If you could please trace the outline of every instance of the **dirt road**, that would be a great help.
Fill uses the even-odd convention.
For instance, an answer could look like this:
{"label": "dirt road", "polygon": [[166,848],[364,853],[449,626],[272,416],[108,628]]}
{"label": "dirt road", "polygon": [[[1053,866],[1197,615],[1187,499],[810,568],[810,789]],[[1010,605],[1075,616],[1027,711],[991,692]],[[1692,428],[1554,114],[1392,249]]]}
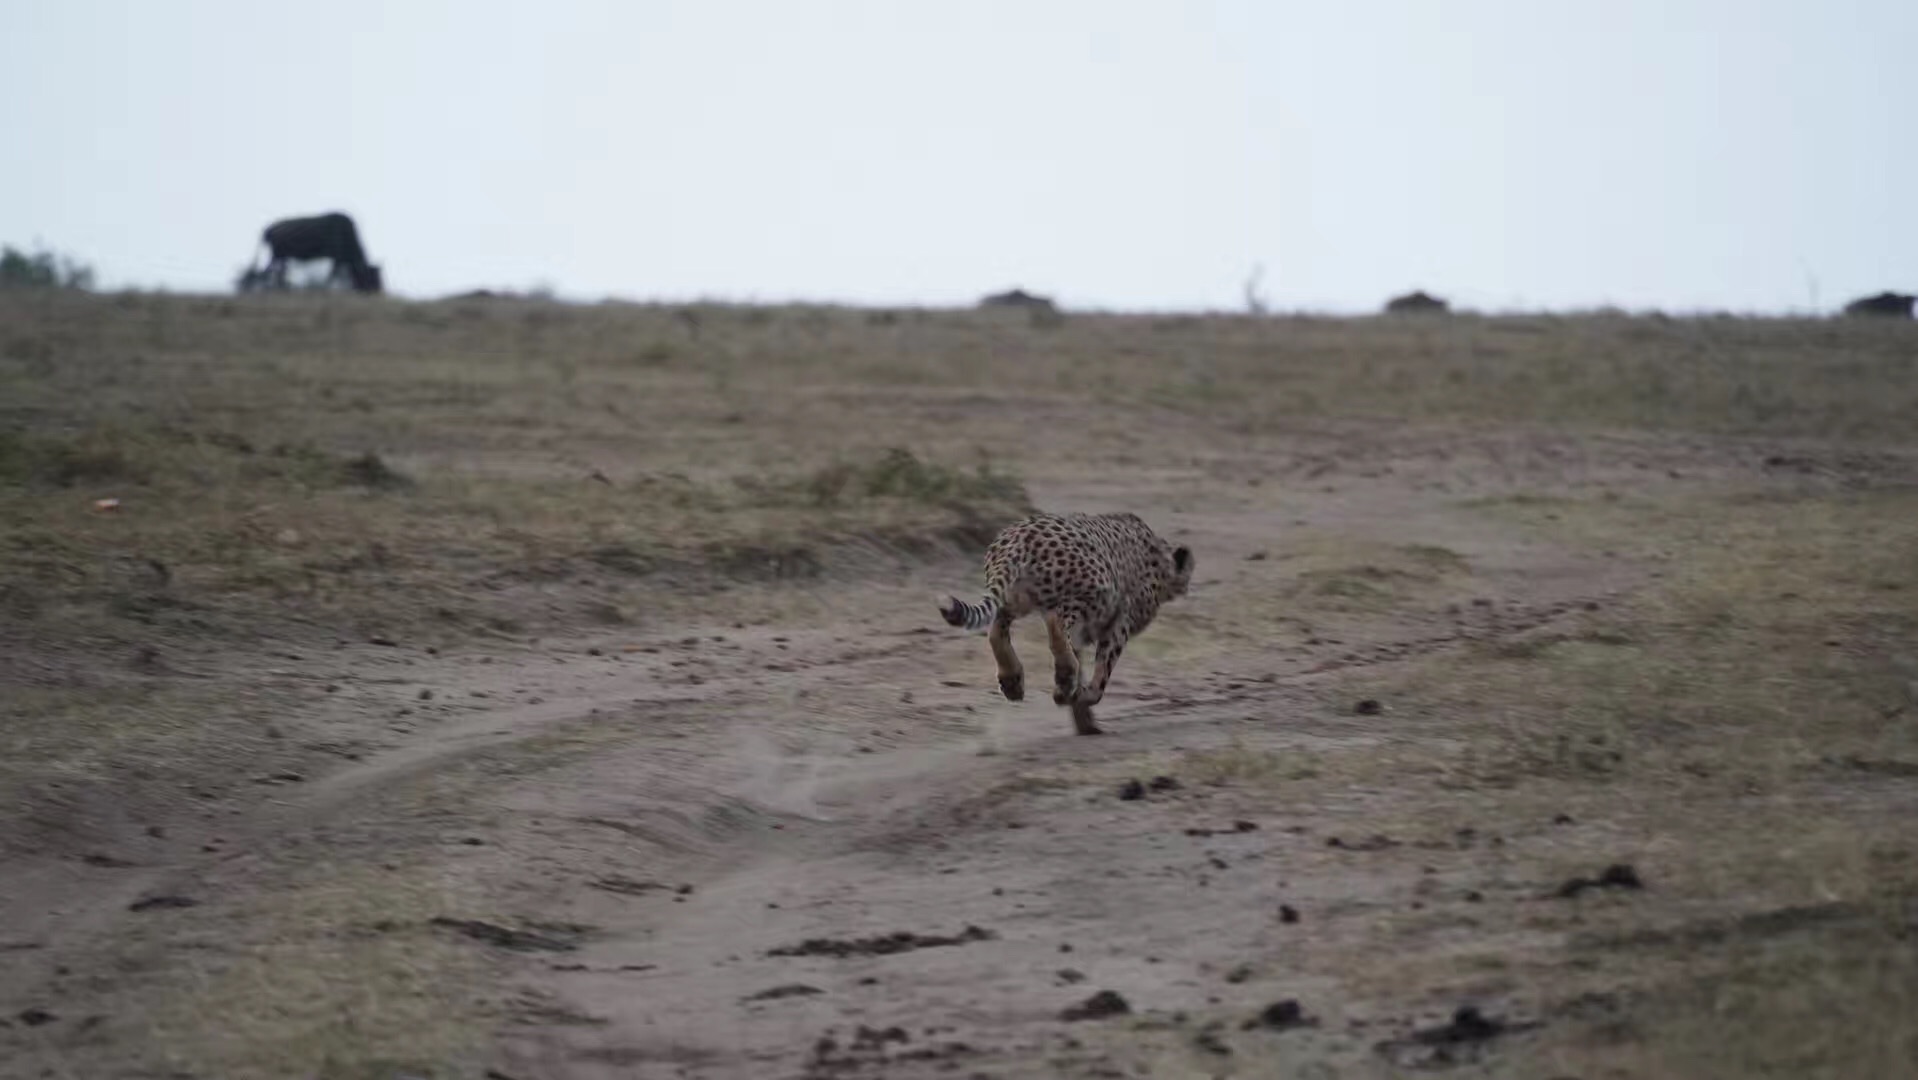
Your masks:
{"label": "dirt road", "polygon": [[[9,867],[5,900],[8,1076],[126,1076],[271,1073],[331,1009],[368,1028],[414,1027],[412,1059],[353,1073],[535,1077],[1130,1076],[1380,1075],[1430,1062],[1493,1063],[1492,1047],[1586,1038],[1627,1007],[1631,981],[1577,954],[1567,938],[1666,911],[1672,851],[1614,795],[1568,790],[1559,809],[1485,792],[1397,791],[1388,770],[1328,786],[1314,773],[1357,752],[1375,761],[1450,737],[1446,717],[1359,698],[1353,675],[1570,625],[1646,584],[1645,562],[1550,544],[1474,509],[1474,501],[1545,489],[1571,500],[1603,490],[1773,484],[1749,448],[1645,439],[1610,443],[1436,435],[1321,453],[1313,444],[1143,473],[1037,477],[1042,505],[1135,509],[1198,552],[1196,586],[1130,654],[1101,713],[1108,736],[1075,738],[1062,711],[998,698],[983,644],[936,626],[935,596],[975,587],[977,567],[956,556],[811,585],[815,614],[799,622],[709,623],[432,654],[401,644],[347,646],[215,676],[300,687],[303,730],[332,730],[339,764],[314,775],[270,774],[191,819],[123,830],[110,845]],[[1297,572],[1304,537],[1328,537],[1347,551],[1437,551],[1413,603],[1251,621],[1235,599]],[[1566,868],[1624,862],[1656,886],[1555,899]],[[330,948],[404,958],[409,972],[336,967],[319,985],[300,958]],[[1910,784],[1832,814],[1870,816],[1918,809]],[[261,1003],[270,1001],[274,1043],[249,1058]],[[314,1042],[308,1075],[332,1075],[327,1044]],[[1809,924],[1845,914],[1806,907]]]}

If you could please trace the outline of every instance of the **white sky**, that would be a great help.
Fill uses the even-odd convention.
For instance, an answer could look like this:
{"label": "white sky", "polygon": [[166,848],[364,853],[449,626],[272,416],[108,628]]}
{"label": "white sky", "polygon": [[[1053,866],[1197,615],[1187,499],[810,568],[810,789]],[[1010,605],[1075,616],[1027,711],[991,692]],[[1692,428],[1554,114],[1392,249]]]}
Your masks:
{"label": "white sky", "polygon": [[1913,0],[1092,0],[571,2],[0,0],[0,241],[65,250],[97,265],[105,284],[225,291],[271,219],[340,208],[353,214],[392,291],[411,296],[548,283],[568,297],[959,303],[1017,284],[1073,305],[1133,309],[1236,308],[1250,266],[1265,263],[1264,292],[1275,309],[1370,310],[1390,294],[1421,286],[1469,306],[1804,309],[1815,276],[1822,308],[1886,287],[1918,292],[1918,3]]}

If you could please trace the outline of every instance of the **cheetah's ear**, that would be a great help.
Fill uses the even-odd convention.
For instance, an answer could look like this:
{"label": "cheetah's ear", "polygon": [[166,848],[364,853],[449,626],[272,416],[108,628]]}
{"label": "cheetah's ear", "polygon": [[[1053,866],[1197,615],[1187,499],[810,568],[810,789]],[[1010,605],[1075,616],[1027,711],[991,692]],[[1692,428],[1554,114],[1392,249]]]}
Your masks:
{"label": "cheetah's ear", "polygon": [[1189,570],[1192,564],[1192,554],[1189,548],[1185,546],[1177,546],[1172,553],[1173,564],[1176,571],[1183,572]]}

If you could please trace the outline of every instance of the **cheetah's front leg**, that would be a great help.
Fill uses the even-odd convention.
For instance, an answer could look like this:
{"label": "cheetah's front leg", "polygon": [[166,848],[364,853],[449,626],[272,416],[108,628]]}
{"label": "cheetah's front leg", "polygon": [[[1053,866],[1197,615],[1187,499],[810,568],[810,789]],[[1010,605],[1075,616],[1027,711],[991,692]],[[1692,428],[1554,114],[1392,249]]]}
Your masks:
{"label": "cheetah's front leg", "polygon": [[1090,684],[1081,689],[1077,701],[1089,707],[1101,701],[1111,676],[1114,665],[1123,653],[1125,638],[1118,636],[1102,637],[1097,645],[1095,666]]}
{"label": "cheetah's front leg", "polygon": [[1024,696],[1023,667],[1013,647],[1010,635],[1010,629],[1013,620],[1009,611],[1002,607],[994,619],[988,633],[988,640],[996,663],[998,683],[1005,697],[1012,702],[1021,701]]}

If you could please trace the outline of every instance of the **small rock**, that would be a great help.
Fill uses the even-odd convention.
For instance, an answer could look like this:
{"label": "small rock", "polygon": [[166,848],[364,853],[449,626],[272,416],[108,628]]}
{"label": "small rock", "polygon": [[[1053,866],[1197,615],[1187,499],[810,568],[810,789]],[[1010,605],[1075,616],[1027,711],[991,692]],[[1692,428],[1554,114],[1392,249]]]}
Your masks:
{"label": "small rock", "polygon": [[1294,924],[1298,922],[1300,917],[1299,912],[1295,908],[1288,904],[1281,904],[1279,908],[1279,917],[1282,924]]}
{"label": "small rock", "polygon": [[1294,999],[1282,999],[1267,1006],[1256,1016],[1244,1022],[1242,1028],[1248,1030],[1263,1028],[1273,1030],[1285,1030],[1302,1027],[1314,1027],[1318,1025],[1317,1019],[1306,1016],[1300,1004]]}
{"label": "small rock", "polygon": [[418,693],[418,699],[424,701],[433,700],[434,694],[432,690],[423,688]]}
{"label": "small rock", "polygon": [[17,1014],[18,1020],[30,1027],[43,1025],[58,1019],[55,1014],[43,1008],[31,1007]]}
{"label": "small rock", "polygon": [[1055,973],[1061,982],[1068,985],[1075,984],[1083,981],[1087,977],[1081,972],[1072,968],[1064,968]]}
{"label": "small rock", "polygon": [[397,642],[389,637],[381,636],[373,636],[368,639],[369,644],[384,647],[397,647]]}
{"label": "small rock", "polygon": [[1253,973],[1251,966],[1242,964],[1234,967],[1225,975],[1225,981],[1234,984],[1242,983],[1249,979]]}
{"label": "small rock", "polygon": [[1107,1018],[1131,1013],[1131,1008],[1127,1000],[1114,991],[1102,990],[1077,1005],[1069,1007],[1061,1012],[1060,1018],[1065,1021],[1075,1021]]}
{"label": "small rock", "polygon": [[1118,793],[1118,798],[1123,801],[1136,801],[1144,798],[1146,790],[1144,785],[1136,778],[1125,781],[1120,787]]}
{"label": "small rock", "polygon": [[1153,791],[1163,791],[1178,790],[1182,785],[1175,777],[1164,775],[1153,777],[1148,786]]}
{"label": "small rock", "polygon": [[1356,703],[1353,710],[1356,715],[1366,716],[1377,715],[1382,712],[1382,705],[1377,699],[1363,699]]}

